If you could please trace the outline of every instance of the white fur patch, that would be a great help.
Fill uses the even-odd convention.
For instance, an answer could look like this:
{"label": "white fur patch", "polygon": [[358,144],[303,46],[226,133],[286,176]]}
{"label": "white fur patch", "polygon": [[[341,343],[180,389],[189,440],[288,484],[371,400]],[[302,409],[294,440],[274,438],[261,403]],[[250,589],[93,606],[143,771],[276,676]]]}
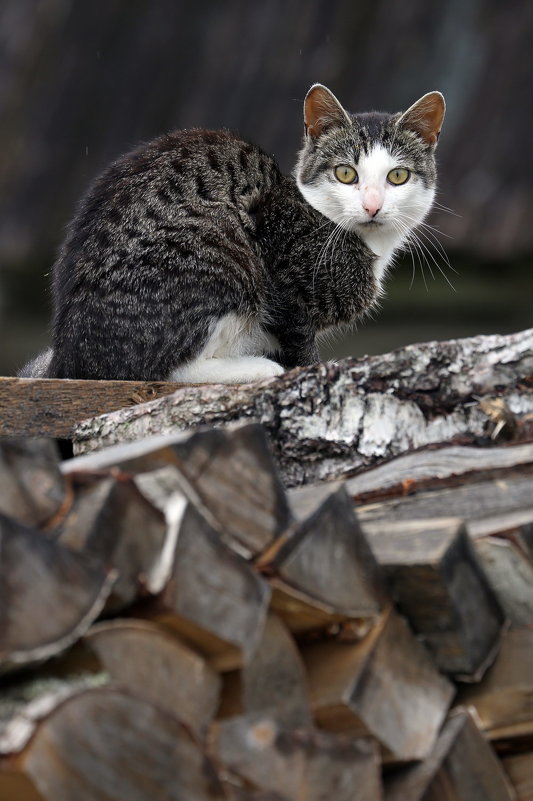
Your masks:
{"label": "white fur patch", "polygon": [[[434,189],[427,188],[418,176],[412,174],[404,185],[392,185],[387,180],[387,175],[393,168],[404,166],[393,153],[378,143],[367,154],[362,154],[358,163],[346,153],[346,162],[358,171],[358,183],[344,184],[334,177],[333,172],[323,174],[319,181],[312,184],[304,184],[298,179],[299,189],[308,203],[338,225],[356,232],[377,257],[374,267],[374,273],[379,286],[396,251],[406,240],[411,230],[422,221],[431,208],[434,196]],[[379,211],[373,218],[365,208],[365,197],[367,193],[380,201]]]}
{"label": "white fur patch", "polygon": [[280,348],[274,337],[266,333],[257,321],[231,313],[216,321],[212,326],[208,341],[196,359],[172,371],[169,380],[173,381],[193,383],[246,383],[279,375],[284,372],[283,368],[274,361],[267,358],[262,354],[276,352]]}

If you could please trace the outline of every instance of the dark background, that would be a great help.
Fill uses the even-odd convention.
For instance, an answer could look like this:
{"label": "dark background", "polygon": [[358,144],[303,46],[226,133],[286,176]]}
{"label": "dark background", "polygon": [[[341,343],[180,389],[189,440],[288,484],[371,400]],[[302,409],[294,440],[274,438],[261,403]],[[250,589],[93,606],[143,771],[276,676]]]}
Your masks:
{"label": "dark background", "polygon": [[[429,221],[441,231],[439,235],[456,275],[432,246],[424,280],[419,264],[407,257],[392,274],[381,310],[353,336],[323,350],[325,356],[372,353],[420,340],[516,330],[533,325],[532,124],[532,64],[533,4],[525,0],[387,0],[110,0],[90,3],[79,0],[1,0],[0,11],[0,374],[12,374],[22,362],[49,341],[49,271],[75,203],[89,181],[111,160],[140,141],[176,127],[230,127],[273,153],[287,172],[292,166],[302,132],[301,109],[306,90],[315,81],[325,82],[351,111],[404,109],[427,91],[438,88],[446,95],[448,111],[438,151],[440,183],[439,202],[455,213],[435,211]],[[456,288],[454,292],[438,268],[442,269]]]}

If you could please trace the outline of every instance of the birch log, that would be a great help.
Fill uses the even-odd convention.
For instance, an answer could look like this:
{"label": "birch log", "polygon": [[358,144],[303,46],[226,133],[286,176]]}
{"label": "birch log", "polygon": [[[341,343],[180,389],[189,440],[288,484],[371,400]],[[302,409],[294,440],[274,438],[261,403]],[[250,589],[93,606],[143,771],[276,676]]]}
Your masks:
{"label": "birch log", "polygon": [[217,385],[189,386],[161,399],[84,421],[75,428],[74,445],[76,453],[93,451],[109,445],[205,424],[221,425],[234,421],[258,420],[268,431],[285,484],[292,486],[336,477],[413,449],[452,440],[465,444],[529,438],[533,408],[533,328],[516,334],[480,336],[466,339],[411,345],[388,354],[298,368],[274,380],[239,386]]}

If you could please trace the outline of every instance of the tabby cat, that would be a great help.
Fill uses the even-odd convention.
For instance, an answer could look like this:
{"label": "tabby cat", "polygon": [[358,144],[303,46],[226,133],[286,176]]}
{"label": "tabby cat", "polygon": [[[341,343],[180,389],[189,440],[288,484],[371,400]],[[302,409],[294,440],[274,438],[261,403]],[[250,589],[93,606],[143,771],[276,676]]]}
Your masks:
{"label": "tabby cat", "polygon": [[293,177],[284,176],[271,156],[227,131],[185,130],[162,136],[116,161],[97,179],[80,204],[54,267],[53,347],[25,367],[20,375],[91,379],[171,380],[189,382],[246,382],[278,375],[285,369],[318,361],[317,334],[327,329],[353,324],[375,304],[393,255],[429,211],[435,194],[436,172],[434,154],[444,115],[445,101],[439,92],[429,92],[403,113],[348,113],[327,87],[315,83],[306,96],[304,106],[305,137]]}

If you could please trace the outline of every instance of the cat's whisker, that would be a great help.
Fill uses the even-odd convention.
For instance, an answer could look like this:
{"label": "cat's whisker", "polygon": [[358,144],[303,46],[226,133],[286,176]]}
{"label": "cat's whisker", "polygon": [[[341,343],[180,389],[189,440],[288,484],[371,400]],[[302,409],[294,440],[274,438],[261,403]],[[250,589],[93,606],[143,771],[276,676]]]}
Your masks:
{"label": "cat's whisker", "polygon": [[[447,267],[456,274],[459,275],[458,271],[452,266],[446,253],[441,243],[433,232],[435,230],[433,227],[423,223],[418,223],[419,226],[422,226],[422,230],[418,227],[416,235],[423,236],[427,243],[435,248]],[[448,278],[436,259],[430,251],[428,246],[426,244],[424,247],[441,273],[452,288],[456,291],[454,286]],[[417,222],[414,219],[404,214],[403,217],[405,221]],[[421,246],[423,244],[420,239]]]}
{"label": "cat's whisker", "polygon": [[446,274],[432,253],[427,244],[420,239],[420,235],[424,235],[424,231],[413,231],[412,234],[414,239],[416,239],[419,245],[426,254],[426,263],[434,279],[434,275],[430,263],[427,257],[431,259],[446,281],[455,293],[457,290]]}

